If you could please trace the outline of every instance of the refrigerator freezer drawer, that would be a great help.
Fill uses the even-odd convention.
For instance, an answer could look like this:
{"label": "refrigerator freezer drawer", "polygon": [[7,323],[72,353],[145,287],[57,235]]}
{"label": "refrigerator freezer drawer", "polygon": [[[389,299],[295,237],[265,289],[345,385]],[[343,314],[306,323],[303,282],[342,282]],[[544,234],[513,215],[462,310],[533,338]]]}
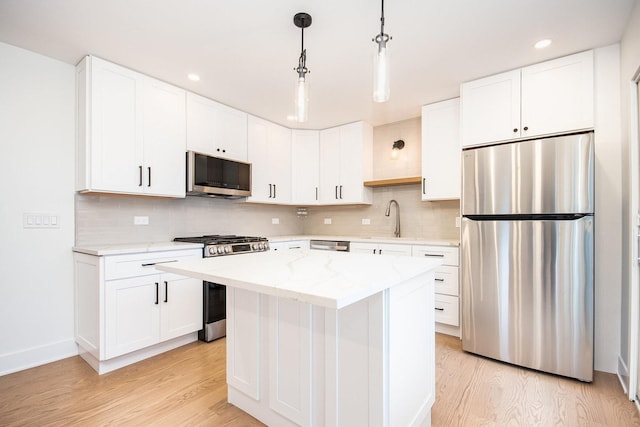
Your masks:
{"label": "refrigerator freezer drawer", "polygon": [[573,135],[533,140],[471,149],[462,152],[462,215],[570,214],[594,212],[593,182],[594,166],[594,149],[593,132]]}
{"label": "refrigerator freezer drawer", "polygon": [[442,295],[435,294],[435,322],[456,326],[459,326],[459,298],[454,296]]}
{"label": "refrigerator freezer drawer", "polygon": [[493,221],[479,221],[463,218],[461,233],[462,346],[464,350],[522,366],[588,381],[592,380],[593,369],[594,269],[593,217],[588,216],[577,220],[555,221],[551,220]]}

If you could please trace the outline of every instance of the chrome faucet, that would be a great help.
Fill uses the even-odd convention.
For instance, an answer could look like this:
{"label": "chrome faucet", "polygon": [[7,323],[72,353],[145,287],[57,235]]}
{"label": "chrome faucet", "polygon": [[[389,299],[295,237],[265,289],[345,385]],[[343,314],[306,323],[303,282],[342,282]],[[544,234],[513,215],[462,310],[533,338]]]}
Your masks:
{"label": "chrome faucet", "polygon": [[391,200],[390,200],[388,204],[385,212],[385,216],[390,216],[390,211],[392,203],[395,203],[395,207],[396,221],[394,233],[395,237],[400,237],[400,220],[399,205],[397,201],[393,199]]}

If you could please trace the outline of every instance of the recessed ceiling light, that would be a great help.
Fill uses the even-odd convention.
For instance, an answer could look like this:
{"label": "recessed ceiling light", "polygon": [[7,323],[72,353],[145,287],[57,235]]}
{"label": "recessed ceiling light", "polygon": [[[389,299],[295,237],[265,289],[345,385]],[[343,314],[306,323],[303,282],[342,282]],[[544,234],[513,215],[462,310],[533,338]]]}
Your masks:
{"label": "recessed ceiling light", "polygon": [[193,73],[189,73],[187,77],[188,77],[189,80],[194,81],[200,81],[200,76],[197,74]]}
{"label": "recessed ceiling light", "polygon": [[534,45],[534,47],[537,49],[542,49],[548,47],[552,42],[552,40],[550,39],[544,39],[537,41]]}

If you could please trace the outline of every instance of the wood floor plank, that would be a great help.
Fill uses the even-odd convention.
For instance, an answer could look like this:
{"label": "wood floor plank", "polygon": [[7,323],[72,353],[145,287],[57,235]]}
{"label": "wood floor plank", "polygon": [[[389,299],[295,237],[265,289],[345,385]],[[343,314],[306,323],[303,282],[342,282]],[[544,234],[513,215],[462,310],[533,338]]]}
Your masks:
{"label": "wood floor plank", "polygon": [[[263,424],[227,402],[226,383],[225,339],[209,343],[197,342],[104,375],[99,376],[78,356],[35,368],[0,377],[0,426],[64,426],[71,425],[94,426],[242,426],[257,427]],[[591,384],[513,366],[463,352],[458,338],[437,334],[436,339],[436,400],[432,413],[432,426],[640,426],[640,416],[633,402],[627,400],[615,375],[597,371]]]}

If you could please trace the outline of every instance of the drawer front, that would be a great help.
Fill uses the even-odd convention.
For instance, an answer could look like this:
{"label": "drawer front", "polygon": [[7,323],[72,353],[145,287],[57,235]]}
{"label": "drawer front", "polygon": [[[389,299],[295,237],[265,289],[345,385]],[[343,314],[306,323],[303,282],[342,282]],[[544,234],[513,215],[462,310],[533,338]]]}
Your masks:
{"label": "drawer front", "polygon": [[443,264],[451,266],[459,266],[458,257],[458,247],[434,246],[413,246],[413,256],[420,257],[428,257],[439,258],[443,259]]}
{"label": "drawer front", "polygon": [[105,257],[105,280],[112,280],[163,273],[155,269],[154,264],[164,262],[169,262],[194,258],[202,258],[202,249],[191,249],[187,250],[180,250],[157,252],[116,255]]}
{"label": "drawer front", "polygon": [[459,296],[458,275],[458,267],[448,266],[442,266],[435,270],[435,294],[442,294],[454,296]]}
{"label": "drawer front", "polygon": [[445,295],[441,295],[435,294],[435,320],[437,322],[454,326],[459,326],[459,298],[457,297]]}

